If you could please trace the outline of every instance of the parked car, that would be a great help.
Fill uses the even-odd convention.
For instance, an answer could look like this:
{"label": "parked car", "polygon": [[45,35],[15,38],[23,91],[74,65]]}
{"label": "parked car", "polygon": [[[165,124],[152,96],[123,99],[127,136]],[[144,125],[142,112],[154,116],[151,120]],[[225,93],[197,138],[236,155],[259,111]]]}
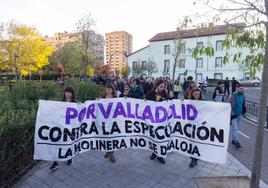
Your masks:
{"label": "parked car", "polygon": [[257,77],[245,77],[241,79],[240,78],[239,83],[245,86],[252,86],[256,87],[260,85],[261,82],[259,78]]}

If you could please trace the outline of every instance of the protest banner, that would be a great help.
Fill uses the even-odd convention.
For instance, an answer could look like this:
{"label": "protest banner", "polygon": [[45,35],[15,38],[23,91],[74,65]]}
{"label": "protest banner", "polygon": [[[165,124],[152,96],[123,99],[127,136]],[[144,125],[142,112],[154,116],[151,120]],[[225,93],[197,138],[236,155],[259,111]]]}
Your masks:
{"label": "protest banner", "polygon": [[65,161],[70,159],[79,153],[91,150],[102,151],[113,151],[128,148],[135,148],[146,149],[156,153],[157,155],[165,158],[168,152],[174,151],[187,156],[197,158],[206,161],[218,163],[225,163],[227,155],[228,140],[231,108],[229,104],[213,102],[188,100],[172,100],[160,102],[147,101],[136,99],[126,98],[117,98],[115,99],[103,99],[92,101],[87,101],[82,104],[40,100],[37,116],[35,131],[35,142],[34,159],[39,160]]}

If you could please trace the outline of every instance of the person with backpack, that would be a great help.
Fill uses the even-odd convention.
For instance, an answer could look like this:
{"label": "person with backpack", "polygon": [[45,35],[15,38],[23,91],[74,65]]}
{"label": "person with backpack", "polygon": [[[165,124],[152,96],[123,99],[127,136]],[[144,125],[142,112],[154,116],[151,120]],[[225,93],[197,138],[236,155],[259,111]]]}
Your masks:
{"label": "person with backpack", "polygon": [[238,128],[240,125],[241,120],[243,116],[244,116],[246,112],[245,97],[244,93],[244,89],[243,85],[238,84],[236,87],[236,92],[233,93],[229,98],[229,102],[231,105],[231,126],[232,140],[232,144],[236,146],[236,148],[240,148],[242,147],[239,141],[238,134]]}
{"label": "person with backpack", "polygon": [[219,81],[216,88],[215,89],[213,94],[212,99],[217,102],[223,102],[224,98],[224,94],[223,87],[224,86],[222,81]]}

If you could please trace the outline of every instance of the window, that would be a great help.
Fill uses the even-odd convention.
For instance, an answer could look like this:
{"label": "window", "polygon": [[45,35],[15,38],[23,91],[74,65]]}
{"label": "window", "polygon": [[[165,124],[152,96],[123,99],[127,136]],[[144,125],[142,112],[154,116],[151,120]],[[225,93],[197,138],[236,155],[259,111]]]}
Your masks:
{"label": "window", "polygon": [[165,45],[164,48],[164,54],[170,54],[170,45]]}
{"label": "window", "polygon": [[133,61],[132,69],[135,70],[137,69],[137,64],[138,66],[137,61]]}
{"label": "window", "polygon": [[179,59],[179,66],[178,67],[182,69],[186,68],[185,67],[185,59]]}
{"label": "window", "polygon": [[199,49],[203,48],[203,42],[197,42],[197,48]]}
{"label": "window", "polygon": [[223,50],[222,45],[222,41],[216,41],[216,51],[222,51]]}
{"label": "window", "polygon": [[164,63],[164,73],[169,73],[170,67],[170,60],[165,60]]}
{"label": "window", "polygon": [[178,54],[185,54],[185,44],[180,44],[179,48],[179,52],[181,52]]}
{"label": "window", "polygon": [[203,79],[203,74],[201,73],[197,73],[196,76],[196,80],[198,81],[202,81]]}
{"label": "window", "polygon": [[203,58],[197,58],[196,62],[197,64],[196,63],[196,68],[201,69],[203,68]]}
{"label": "window", "polygon": [[142,69],[146,69],[147,67],[147,61],[142,61]]}
{"label": "window", "polygon": [[216,57],[215,60],[215,68],[222,68],[222,57]]}
{"label": "window", "polygon": [[217,79],[222,80],[223,78],[223,73],[214,73],[214,79]]}
{"label": "window", "polygon": [[181,73],[179,74],[179,78],[181,81],[185,81],[184,80],[186,77],[187,76],[183,73]]}

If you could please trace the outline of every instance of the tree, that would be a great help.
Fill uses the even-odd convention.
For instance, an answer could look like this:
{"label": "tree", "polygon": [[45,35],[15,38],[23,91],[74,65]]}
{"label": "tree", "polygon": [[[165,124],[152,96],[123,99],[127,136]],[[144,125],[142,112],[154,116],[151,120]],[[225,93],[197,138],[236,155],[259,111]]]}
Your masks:
{"label": "tree", "polygon": [[172,80],[174,83],[176,67],[178,63],[178,59],[182,52],[182,49],[185,44],[185,41],[184,43],[180,35],[180,31],[178,31],[179,33],[178,37],[173,41],[174,45],[174,51],[172,55],[174,59],[173,70],[172,76]]}
{"label": "tree", "polygon": [[[53,53],[50,59],[54,67],[53,69],[57,68],[59,65],[63,65],[65,74],[72,75],[70,76],[78,75],[82,75],[85,73],[83,67],[82,61],[84,56],[82,47],[80,41],[73,41],[75,42],[71,42],[65,43],[63,47],[61,48],[60,48]],[[93,58],[91,53],[89,53],[87,59],[90,60]],[[89,69],[89,67],[92,65],[87,64],[87,69],[86,73]]]}
{"label": "tree", "polygon": [[135,63],[137,64],[133,64],[132,71],[134,76],[140,76],[146,72],[147,68],[148,67],[143,67],[140,60],[139,60]]}
{"label": "tree", "polygon": [[126,66],[122,67],[120,72],[121,72],[122,77],[123,77],[127,78],[130,72],[130,69],[128,65],[124,65]]}
{"label": "tree", "polygon": [[93,28],[95,25],[95,21],[92,17],[90,13],[86,15],[76,23],[77,29],[78,32],[82,34],[80,35],[79,35],[82,46],[83,52],[82,64],[84,75],[87,75],[87,67],[90,63],[88,58],[90,53],[91,53],[90,48],[92,47],[91,43],[92,44],[91,36],[92,34]]}
{"label": "tree", "polygon": [[13,21],[8,23],[1,23],[0,37],[0,42],[1,56],[0,61],[1,65],[1,69],[14,72],[16,80],[18,79],[18,75],[23,76],[30,74],[32,72],[37,72],[41,70],[45,66],[49,64],[48,58],[51,54],[53,52],[53,48],[49,45],[43,41],[42,37],[34,27],[30,27],[26,25],[14,23]]}
{"label": "tree", "polygon": [[108,76],[110,73],[110,65],[108,64],[104,65],[97,65],[95,69],[95,74],[99,76]]}
{"label": "tree", "polygon": [[[231,48],[248,48],[251,53],[241,60],[242,56],[241,52],[238,51],[233,57],[227,52],[224,58],[224,63],[228,62],[231,57],[234,62],[240,62],[250,67],[250,74],[255,74],[256,70],[262,68],[262,79],[260,105],[258,117],[258,123],[256,136],[254,158],[251,177],[250,188],[254,188],[259,187],[261,168],[263,144],[263,138],[265,122],[268,91],[268,24],[267,20],[268,16],[268,0],[261,1],[257,0],[252,1],[248,0],[226,0],[222,5],[222,1],[202,0],[197,1],[206,5],[211,10],[209,14],[213,14],[214,21],[217,22],[221,21],[221,18],[224,18],[223,22],[233,27],[228,33],[227,37],[222,43],[224,48],[228,49]],[[207,46],[207,50],[203,50],[205,54],[212,55],[211,51],[212,47]],[[194,49],[196,56],[198,50]],[[244,25],[237,24],[242,22]],[[212,3],[218,3],[215,5]]]}
{"label": "tree", "polygon": [[150,77],[154,74],[152,73],[157,73],[158,72],[158,68],[156,63],[151,59],[149,57],[148,61],[147,68],[146,70],[149,77]]}

